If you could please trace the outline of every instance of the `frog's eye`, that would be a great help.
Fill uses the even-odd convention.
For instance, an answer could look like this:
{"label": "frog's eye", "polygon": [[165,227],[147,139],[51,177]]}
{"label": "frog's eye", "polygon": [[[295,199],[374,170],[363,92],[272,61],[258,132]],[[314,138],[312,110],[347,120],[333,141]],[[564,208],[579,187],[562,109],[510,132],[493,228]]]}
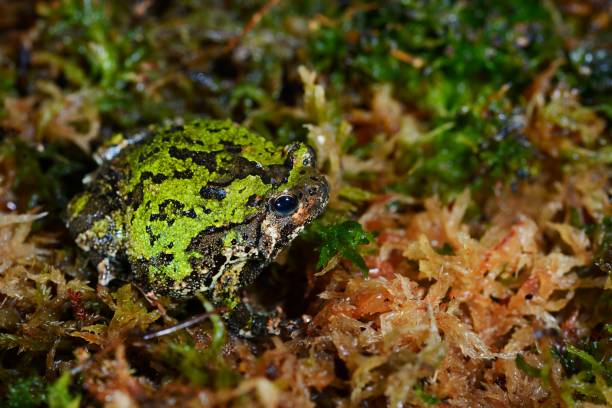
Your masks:
{"label": "frog's eye", "polygon": [[283,216],[287,216],[293,214],[297,209],[299,205],[299,201],[295,196],[291,195],[283,195],[274,199],[272,203],[272,208],[278,215]]}

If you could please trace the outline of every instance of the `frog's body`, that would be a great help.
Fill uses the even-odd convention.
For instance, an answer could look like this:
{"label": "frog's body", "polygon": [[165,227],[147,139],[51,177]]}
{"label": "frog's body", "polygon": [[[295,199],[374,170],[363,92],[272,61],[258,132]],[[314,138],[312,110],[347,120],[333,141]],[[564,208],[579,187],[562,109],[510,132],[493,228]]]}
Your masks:
{"label": "frog's body", "polygon": [[328,199],[328,185],[324,177],[317,172],[312,150],[299,142],[279,149],[269,141],[227,121],[200,120],[181,126],[153,128],[128,138],[117,136],[98,154],[99,168],[88,181],[86,191],[72,200],[68,209],[68,225],[80,247],[89,252],[106,268],[127,261],[130,267],[129,278],[156,294],[187,298],[199,292],[210,292],[217,303],[232,301],[238,289],[252,282],[262,268],[270,262],[304,227],[324,210]]}

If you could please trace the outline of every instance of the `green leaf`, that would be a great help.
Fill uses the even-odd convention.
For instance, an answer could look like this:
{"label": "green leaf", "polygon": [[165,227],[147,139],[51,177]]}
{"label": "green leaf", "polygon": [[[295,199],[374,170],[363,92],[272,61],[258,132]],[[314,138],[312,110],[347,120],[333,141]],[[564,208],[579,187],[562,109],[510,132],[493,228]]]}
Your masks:
{"label": "green leaf", "polygon": [[363,245],[369,244],[375,238],[372,233],[364,231],[362,227],[358,222],[349,220],[338,224],[334,224],[317,228],[315,226],[314,231],[318,238],[322,243],[319,259],[317,263],[317,269],[323,268],[332,258],[338,254],[353,263],[367,276],[368,268],[358,249]]}
{"label": "green leaf", "polygon": [[50,408],[78,408],[80,405],[81,395],[73,396],[70,393],[69,388],[71,381],[71,376],[69,372],[64,372],[56,381],[47,388],[47,395],[48,403]]}

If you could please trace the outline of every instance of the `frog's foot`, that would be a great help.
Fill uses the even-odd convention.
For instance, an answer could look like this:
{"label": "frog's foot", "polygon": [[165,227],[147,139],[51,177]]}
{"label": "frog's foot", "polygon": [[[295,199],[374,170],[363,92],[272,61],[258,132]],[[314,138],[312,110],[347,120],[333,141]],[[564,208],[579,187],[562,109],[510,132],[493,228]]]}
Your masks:
{"label": "frog's foot", "polygon": [[226,325],[230,331],[240,337],[247,338],[253,338],[265,336],[279,336],[285,338],[290,338],[297,332],[303,331],[306,323],[304,319],[287,319],[283,311],[279,306],[276,310],[266,312],[253,310],[251,306],[247,303],[243,303],[236,306],[229,314],[226,318]]}
{"label": "frog's foot", "polygon": [[116,278],[116,277],[112,272],[111,262],[110,262],[109,258],[105,258],[97,264],[98,278],[98,283],[103,286],[107,286],[112,280]]}
{"label": "frog's foot", "polygon": [[247,338],[253,338],[266,335],[267,320],[269,317],[267,313],[257,312],[249,305],[244,303],[238,303],[225,317],[224,315],[227,328],[234,334],[240,337]]}

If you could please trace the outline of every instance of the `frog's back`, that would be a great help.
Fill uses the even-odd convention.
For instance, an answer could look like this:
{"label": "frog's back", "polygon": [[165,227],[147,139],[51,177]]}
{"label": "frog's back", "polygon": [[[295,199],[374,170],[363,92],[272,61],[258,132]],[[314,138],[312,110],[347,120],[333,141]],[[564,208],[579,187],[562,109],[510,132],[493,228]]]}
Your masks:
{"label": "frog's back", "polygon": [[267,140],[229,122],[204,120],[181,126],[161,128],[146,139],[126,150],[125,154],[114,159],[112,165],[116,173],[128,175],[117,186],[126,211],[125,227],[129,240],[126,252],[132,263],[143,263],[149,271],[142,274],[164,276],[179,282],[191,273],[201,251],[193,250],[194,244],[204,236],[223,231],[222,235],[251,220],[263,211],[263,198],[274,188],[286,182],[289,174],[283,151]]}
{"label": "frog's back", "polygon": [[229,173],[235,165],[259,168],[274,165],[281,165],[283,161],[281,152],[270,141],[228,121],[210,120],[198,120],[185,125],[162,127],[152,129],[149,137],[143,139],[137,144],[125,150],[124,154],[115,158],[115,167],[126,167],[118,170],[130,174],[120,186],[123,193],[129,193],[138,184],[149,178],[155,181],[174,179],[187,179],[196,178],[207,183],[222,179],[227,179]]}

